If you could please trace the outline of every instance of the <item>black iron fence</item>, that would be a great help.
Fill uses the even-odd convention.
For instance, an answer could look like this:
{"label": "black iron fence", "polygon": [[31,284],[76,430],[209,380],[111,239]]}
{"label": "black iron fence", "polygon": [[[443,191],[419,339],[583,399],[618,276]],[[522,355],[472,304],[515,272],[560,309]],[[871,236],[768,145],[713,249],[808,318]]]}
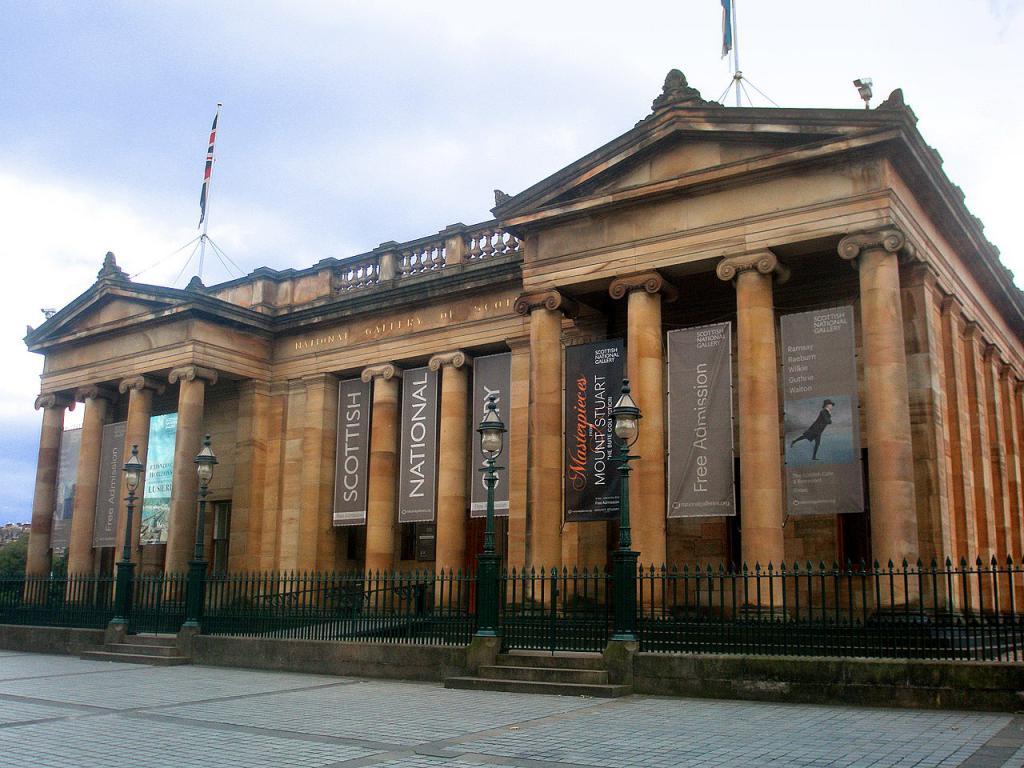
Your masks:
{"label": "black iron fence", "polygon": [[92,628],[104,628],[113,616],[114,579],[110,576],[93,575],[56,577],[19,575],[0,577],[0,623],[6,624]]}
{"label": "black iron fence", "polygon": [[513,649],[587,651],[603,650],[610,636],[613,604],[611,574],[601,569],[511,569],[502,575],[499,601],[499,622],[504,647]]}
{"label": "black iron fence", "polygon": [[1024,595],[1024,569],[1010,560],[1001,565],[994,559],[986,564],[979,559],[974,562],[885,565],[810,563],[735,570],[717,567],[641,569],[638,581],[639,638],[641,650],[670,652],[975,660],[1021,660],[1024,656],[1024,623],[1019,611]]}
{"label": "black iron fence", "polygon": [[476,579],[474,575],[451,571],[386,572],[367,573],[353,571],[334,573],[260,573],[211,576],[205,580],[205,601],[201,623],[203,633],[211,634],[326,640],[360,640],[407,643],[462,645],[468,644],[475,630],[475,613],[472,602]]}

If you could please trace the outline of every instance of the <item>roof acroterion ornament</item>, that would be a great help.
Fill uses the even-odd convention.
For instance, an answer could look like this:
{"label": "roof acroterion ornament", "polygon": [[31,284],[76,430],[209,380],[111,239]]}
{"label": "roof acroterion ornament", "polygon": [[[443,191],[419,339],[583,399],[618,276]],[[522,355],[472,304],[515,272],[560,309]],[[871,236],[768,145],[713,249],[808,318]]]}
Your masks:
{"label": "roof acroterion ornament", "polygon": [[97,274],[97,280],[129,281],[130,279],[126,273],[117,265],[113,252],[108,251],[105,256],[101,270]]}
{"label": "roof acroterion ornament", "polygon": [[684,74],[679,69],[671,69],[665,79],[662,92],[652,103],[652,108],[654,112],[675,107],[722,106],[716,102],[705,101],[698,90],[690,86]]}

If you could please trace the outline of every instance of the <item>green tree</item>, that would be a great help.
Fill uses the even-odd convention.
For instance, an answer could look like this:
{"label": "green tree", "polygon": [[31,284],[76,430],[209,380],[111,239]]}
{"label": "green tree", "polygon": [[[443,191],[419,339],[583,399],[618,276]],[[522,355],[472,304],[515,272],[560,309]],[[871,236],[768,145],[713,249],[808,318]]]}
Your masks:
{"label": "green tree", "polygon": [[23,574],[25,570],[28,545],[28,535],[22,535],[21,537],[4,545],[0,546],[0,576],[14,576]]}

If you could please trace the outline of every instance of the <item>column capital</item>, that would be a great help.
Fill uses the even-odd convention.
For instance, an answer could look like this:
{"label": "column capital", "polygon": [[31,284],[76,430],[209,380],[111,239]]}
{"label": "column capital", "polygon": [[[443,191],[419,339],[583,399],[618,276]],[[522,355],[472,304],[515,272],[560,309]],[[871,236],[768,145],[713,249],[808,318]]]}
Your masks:
{"label": "column capital", "polygon": [[159,395],[165,391],[165,385],[161,382],[145,375],[136,375],[124,379],[118,384],[118,389],[121,394],[127,393],[131,390],[140,391],[148,389]]}
{"label": "column capital", "polygon": [[782,283],[789,279],[790,271],[777,257],[771,250],[764,249],[741,254],[725,256],[720,260],[716,268],[716,274],[722,281],[733,281],[741,272],[752,271],[767,275],[775,275],[777,282]]}
{"label": "column capital", "polygon": [[908,242],[905,234],[900,228],[890,227],[848,234],[840,240],[837,249],[839,256],[845,260],[852,261],[858,258],[863,251],[879,250],[893,254],[914,255],[914,247]]}
{"label": "column capital", "polygon": [[962,316],[964,307],[962,302],[955,294],[947,294],[941,298],[941,310],[944,315],[952,315],[955,317]]}
{"label": "column capital", "polygon": [[102,399],[112,403],[116,398],[116,393],[108,388],[97,385],[88,385],[79,387],[74,390],[74,399],[79,402],[84,402],[88,399]]}
{"label": "column capital", "polygon": [[171,370],[168,377],[168,381],[172,384],[176,383],[180,380],[191,381],[198,379],[204,380],[212,386],[216,384],[218,379],[218,374],[214,370],[194,365],[188,365],[175,368]]}
{"label": "column capital", "polygon": [[450,366],[453,368],[472,367],[472,358],[464,350],[457,350],[449,352],[440,353],[431,357],[427,365],[431,371],[438,371],[444,366]]}
{"label": "column capital", "polygon": [[614,299],[621,299],[631,292],[641,290],[651,294],[661,294],[664,300],[670,302],[675,301],[678,297],[678,290],[655,270],[642,272],[615,278],[609,285],[609,295]]}
{"label": "column capital", "polygon": [[983,359],[987,361],[995,359],[996,363],[1001,357],[998,346],[991,342],[986,341],[983,352]]}
{"label": "column capital", "polygon": [[66,408],[73,410],[75,403],[74,398],[66,393],[58,392],[53,393],[42,393],[37,396],[34,403],[34,407],[37,411],[42,408]]}
{"label": "column capital", "polygon": [[522,293],[514,304],[515,311],[521,315],[528,315],[537,309],[542,308],[552,311],[561,311],[566,317],[575,318],[579,309],[577,302],[555,289]]}
{"label": "column capital", "polygon": [[368,383],[377,378],[387,381],[393,378],[402,378],[402,369],[398,368],[394,362],[365,367],[361,374],[361,379],[364,383]]}

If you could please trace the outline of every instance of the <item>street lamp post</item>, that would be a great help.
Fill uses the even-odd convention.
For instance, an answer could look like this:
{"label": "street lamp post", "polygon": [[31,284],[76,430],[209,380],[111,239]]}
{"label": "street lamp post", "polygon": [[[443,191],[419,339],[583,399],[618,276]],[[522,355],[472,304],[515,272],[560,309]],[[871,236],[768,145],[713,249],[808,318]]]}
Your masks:
{"label": "street lamp post", "polygon": [[218,462],[210,444],[210,435],[206,434],[201,452],[194,458],[199,482],[199,495],[194,554],[193,558],[189,563],[189,570],[186,597],[186,619],[183,626],[198,628],[201,620],[204,600],[203,583],[207,566],[204,555],[205,511],[209,484],[213,475],[214,467]]}
{"label": "street lamp post", "polygon": [[636,585],[638,553],[632,549],[630,523],[629,490],[630,460],[641,458],[628,453],[638,438],[640,411],[630,394],[629,379],[623,379],[620,397],[611,410],[614,433],[619,442],[619,450],[616,456],[620,476],[619,501],[620,520],[619,529],[619,545],[613,554],[614,609],[612,641],[636,641],[637,611]]}
{"label": "street lamp post", "polygon": [[495,550],[494,535],[494,489],[497,482],[497,470],[503,469],[495,466],[496,460],[503,450],[505,434],[507,430],[498,413],[495,395],[491,394],[488,398],[483,418],[477,429],[480,436],[480,446],[486,465],[482,470],[487,491],[486,522],[483,551],[478,558],[477,619],[477,636],[494,637],[498,635],[498,617],[500,557]]}
{"label": "street lamp post", "polygon": [[138,458],[138,446],[133,444],[131,455],[123,467],[126,488],[128,495],[126,499],[127,507],[124,537],[123,559],[118,563],[114,612],[111,624],[127,625],[129,608],[131,600],[131,588],[133,580],[134,564],[131,559],[131,536],[135,499],[135,495],[145,468]]}

